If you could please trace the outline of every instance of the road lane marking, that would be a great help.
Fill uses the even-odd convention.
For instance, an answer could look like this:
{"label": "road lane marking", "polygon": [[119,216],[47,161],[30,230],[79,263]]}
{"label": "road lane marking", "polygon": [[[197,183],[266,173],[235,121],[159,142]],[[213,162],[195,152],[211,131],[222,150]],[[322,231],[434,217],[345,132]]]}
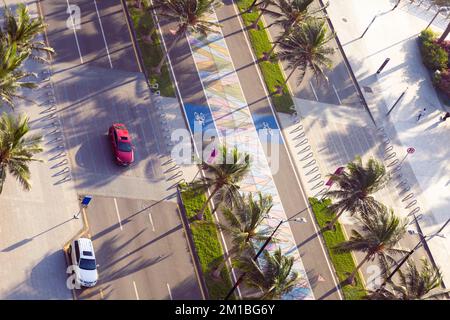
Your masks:
{"label": "road lane marking", "polygon": [[170,299],[173,300],[173,299],[170,287],[168,283],[167,282],[167,287]]}
{"label": "road lane marking", "polygon": [[117,216],[119,224],[121,230],[123,230],[123,227],[121,223],[121,216],[120,218],[118,207],[116,198],[113,198],[115,206]]}
{"label": "road lane marking", "polygon": [[104,297],[103,291],[104,290],[100,289],[100,296],[103,301]]}
{"label": "road lane marking", "polygon": [[310,86],[312,90],[316,100],[319,101],[318,98],[318,97],[314,88],[314,86],[313,86],[311,81],[309,81]]}
{"label": "road lane marking", "polygon": [[140,300],[139,295],[137,289],[137,287],[135,281],[133,281],[133,284],[136,297],[137,300]]}
{"label": "road lane marking", "polygon": [[106,39],[104,31],[102,24],[100,15],[98,9],[96,0],[94,0],[94,3],[98,18],[102,35],[103,37],[104,42],[108,57],[111,69],[113,68],[113,67],[110,55],[109,50]]}
{"label": "road lane marking", "polygon": [[74,34],[76,43],[78,50],[80,58],[81,65],[82,64],[84,63],[83,60],[80,47],[79,44],[78,38],[75,27],[74,19],[72,15],[71,6],[69,2],[69,0],[66,0],[68,8],[68,10],[72,24]]}
{"label": "road lane marking", "polygon": [[150,222],[152,226],[152,230],[155,231],[154,223],[153,222],[151,213],[148,214]]}
{"label": "road lane marking", "polygon": [[342,104],[341,100],[338,94],[336,87],[335,87],[333,83],[332,86],[339,102],[339,104]]}

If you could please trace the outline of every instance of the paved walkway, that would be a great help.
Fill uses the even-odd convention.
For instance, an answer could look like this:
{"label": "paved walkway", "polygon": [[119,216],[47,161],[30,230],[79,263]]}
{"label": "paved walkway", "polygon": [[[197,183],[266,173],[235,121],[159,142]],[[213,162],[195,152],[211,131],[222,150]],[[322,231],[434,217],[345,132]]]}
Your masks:
{"label": "paved walkway", "polygon": [[[187,37],[192,50],[193,55],[205,92],[209,107],[203,107],[203,113],[196,107],[196,114],[201,116],[210,113],[216,131],[222,143],[225,139],[229,145],[237,145],[242,152],[247,152],[252,155],[252,163],[250,173],[242,183],[241,188],[243,192],[255,192],[260,191],[264,194],[270,194],[273,198],[274,205],[270,214],[273,219],[266,219],[260,228],[275,227],[279,221],[287,219],[271,174],[271,170],[264,154],[260,139],[266,139],[270,129],[262,130],[260,138],[256,129],[261,126],[269,128],[270,119],[264,119],[260,122],[255,122],[248,108],[226,44],[221,32],[216,34],[210,34],[206,39],[193,34]],[[293,269],[299,273],[300,279],[295,289],[289,294],[282,298],[287,299],[313,299],[314,297],[289,224],[282,224],[276,237],[281,240],[279,244],[269,246],[267,250],[273,250],[280,246],[285,254],[295,257],[295,261]],[[191,114],[193,109],[187,104],[186,110],[190,119],[195,119],[195,114]],[[217,22],[217,16],[211,15],[210,20]]]}
{"label": "paved walkway", "polygon": [[[39,89],[23,92],[27,97],[37,102],[37,105],[22,101],[18,101],[14,114],[26,113],[30,118],[31,134],[40,134],[44,136],[43,143],[44,152],[37,156],[45,162],[30,164],[32,187],[30,192],[24,191],[12,176],[8,176],[0,199],[0,299],[72,299],[72,293],[66,286],[66,264],[62,249],[63,245],[81,229],[81,220],[71,219],[79,208],[76,190],[70,173],[69,164],[58,120],[48,116],[48,112],[53,110],[51,101],[54,95],[50,81],[43,81]],[[36,72],[41,80],[48,75],[41,73],[49,67],[29,59],[24,66],[26,70]],[[36,2],[26,1],[32,14],[37,15]],[[6,1],[8,7],[23,1]],[[9,111],[6,105],[2,111]]]}
{"label": "paved walkway", "polygon": [[[414,147],[417,151],[405,160],[399,173],[404,186],[396,194],[402,202],[401,214],[418,219],[421,231],[425,234],[435,231],[450,217],[448,211],[450,200],[448,191],[450,176],[448,171],[450,155],[449,149],[442,146],[449,134],[449,124],[440,122],[439,117],[445,109],[440,103],[427,72],[422,63],[416,39],[419,32],[425,28],[434,15],[434,11],[412,4],[408,1],[403,1],[395,11],[391,11],[394,1],[366,0],[363,5],[357,0],[335,0],[330,2],[328,12],[367,101],[378,126],[384,128],[385,141],[390,141],[392,161],[400,162],[406,154],[406,147]],[[450,227],[443,232],[447,239],[436,237],[428,243],[435,261],[442,269],[447,287],[450,280]],[[432,27],[440,33],[447,24],[444,16],[438,16]],[[374,73],[387,57],[391,60],[379,76]],[[377,13],[381,13],[369,29],[364,38],[358,39]],[[407,89],[405,94],[388,118],[386,114],[399,97]],[[415,119],[422,108],[427,108],[427,113],[419,122]],[[403,189],[407,190],[406,194],[399,193]],[[408,207],[411,199],[414,203]],[[405,200],[410,194],[414,195]]]}

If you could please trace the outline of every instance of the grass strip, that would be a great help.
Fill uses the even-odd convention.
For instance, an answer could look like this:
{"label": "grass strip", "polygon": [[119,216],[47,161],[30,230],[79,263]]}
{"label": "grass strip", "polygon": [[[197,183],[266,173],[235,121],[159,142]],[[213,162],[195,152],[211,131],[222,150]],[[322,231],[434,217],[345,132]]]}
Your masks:
{"label": "grass strip", "polygon": [[153,32],[151,39],[151,42],[142,40],[144,36],[148,35],[153,28],[154,24],[153,18],[151,14],[134,6],[134,1],[128,0],[127,3],[128,8],[136,33],[138,45],[143,57],[144,67],[149,78],[150,84],[158,83],[160,92],[161,95],[167,97],[175,97],[175,90],[166,64],[162,67],[160,76],[153,73],[152,68],[156,67],[160,61],[163,55],[161,47],[161,42],[157,32]]}
{"label": "grass strip", "polygon": [[[232,287],[232,283],[229,274],[228,268],[225,266],[221,273],[221,279],[216,279],[212,277],[212,273],[215,267],[222,261],[224,254],[221,244],[218,231],[214,224],[201,222],[193,219],[206,200],[205,193],[197,193],[191,190],[188,186],[184,185],[181,189],[181,196],[186,212],[192,234],[196,252],[198,256],[207,287],[210,299],[223,299]],[[205,212],[205,220],[208,222],[214,222],[209,207]]]}
{"label": "grass strip", "polygon": [[[277,86],[284,84],[285,80],[278,62],[262,61],[258,63],[269,93],[273,93],[277,88]],[[264,27],[263,21],[258,22],[259,30],[253,29],[248,29],[249,39],[257,59],[258,58],[262,57],[264,52],[269,52],[272,46],[267,33]],[[294,104],[291,96],[286,85],[283,85],[283,92],[279,95],[272,95],[271,97],[274,107],[278,112],[289,113],[289,114],[293,112],[292,107]],[[258,11],[256,10],[250,13],[244,13],[250,6],[253,1],[251,0],[237,0],[237,5],[242,15],[241,15],[246,27],[250,26],[257,19]]]}
{"label": "grass strip", "polygon": [[[332,262],[336,271],[339,281],[345,280],[348,276],[356,267],[355,262],[351,254],[352,253],[336,253],[332,248],[338,244],[346,240],[343,232],[342,227],[339,223],[336,223],[336,228],[333,232],[332,230],[322,233],[324,239]],[[320,228],[323,228],[332,217],[328,210],[328,206],[332,203],[330,199],[324,199],[322,202],[315,198],[308,198],[312,207]],[[342,288],[343,293],[346,300],[360,300],[364,297],[366,292],[359,274],[356,275],[356,284],[352,286],[348,285]]]}

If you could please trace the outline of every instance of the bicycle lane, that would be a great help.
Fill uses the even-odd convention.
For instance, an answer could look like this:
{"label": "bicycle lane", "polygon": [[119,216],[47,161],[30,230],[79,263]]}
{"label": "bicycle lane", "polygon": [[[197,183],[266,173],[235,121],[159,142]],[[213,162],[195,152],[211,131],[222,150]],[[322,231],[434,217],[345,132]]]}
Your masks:
{"label": "bicycle lane", "polygon": [[[269,140],[271,145],[277,147],[283,143],[273,115],[264,115],[253,118],[242,90],[238,76],[235,70],[225,41],[219,29],[219,33],[212,33],[205,38],[194,34],[188,35],[188,40],[199,76],[203,87],[208,104],[208,108],[218,135],[218,139],[222,142],[226,141],[227,145],[237,145],[240,151],[249,153],[252,157],[252,166],[249,174],[241,185],[241,191],[246,192],[261,192],[272,196],[274,205],[270,213],[271,218],[264,220],[261,228],[276,227],[280,220],[286,220],[287,216],[282,205],[262,144]],[[271,252],[279,246],[284,254],[295,258],[293,269],[299,274],[299,280],[294,290],[283,296],[283,299],[315,299],[291,229],[290,224],[282,224],[276,237],[281,241],[275,244],[271,243],[267,248]],[[213,21],[217,21],[216,15],[212,14],[209,18]]]}

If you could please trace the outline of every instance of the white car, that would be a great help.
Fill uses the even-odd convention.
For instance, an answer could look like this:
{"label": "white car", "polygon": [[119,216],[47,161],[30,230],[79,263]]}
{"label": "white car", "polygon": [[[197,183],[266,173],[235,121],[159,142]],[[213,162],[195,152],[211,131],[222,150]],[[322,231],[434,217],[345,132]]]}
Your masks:
{"label": "white car", "polygon": [[69,248],[69,254],[73,263],[76,276],[76,280],[81,286],[88,287],[92,287],[96,285],[98,279],[97,264],[95,259],[95,255],[92,242],[90,239],[86,238],[78,238],[80,239],[74,240]]}

